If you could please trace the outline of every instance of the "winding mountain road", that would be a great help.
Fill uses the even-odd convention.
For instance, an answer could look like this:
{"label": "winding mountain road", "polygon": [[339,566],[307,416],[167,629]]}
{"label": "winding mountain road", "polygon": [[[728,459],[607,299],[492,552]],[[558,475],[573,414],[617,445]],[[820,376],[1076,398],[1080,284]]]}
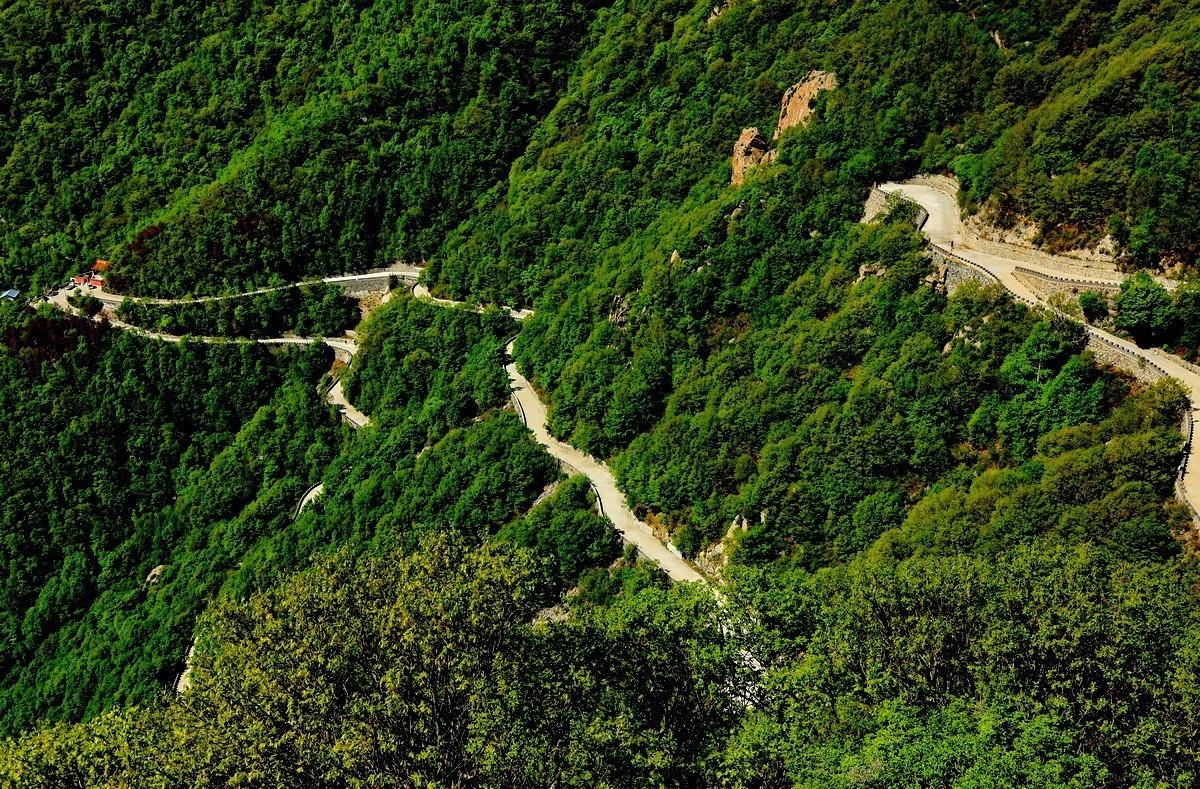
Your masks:
{"label": "winding mountain road", "polygon": [[[643,556],[656,562],[672,580],[707,583],[702,575],[660,541],[649,526],[635,517],[606,464],[551,436],[546,428],[547,409],[528,380],[519,372],[511,359],[512,341],[506,347],[510,360],[506,367],[511,386],[514,405],[539,444],[564,465],[588,478],[598,498],[600,508],[627,541],[634,544]],[[193,337],[195,341],[210,343],[255,342],[262,344],[310,344],[320,341],[350,358],[358,352],[355,341],[347,337],[279,337],[254,340],[218,337]],[[356,428],[367,427],[371,420],[347,400],[339,380],[328,390],[327,399],[339,408],[346,421]],[[115,327],[165,342],[182,342],[184,337],[142,329],[110,316],[110,323]],[[424,286],[416,285],[412,290],[416,297],[439,306],[462,307],[465,303],[433,297]],[[66,301],[66,290],[58,292],[51,301],[68,313],[74,311]],[[533,314],[531,310],[503,309],[516,320],[521,321]],[[298,512],[324,488],[311,490],[297,508]],[[346,278],[330,278],[324,281],[337,281]]]}
{"label": "winding mountain road", "polygon": [[[512,398],[518,414],[533,433],[536,441],[563,465],[588,478],[598,498],[600,509],[626,541],[635,545],[643,557],[653,560],[674,581],[708,583],[702,575],[678,555],[674,553],[653,533],[652,529],[633,514],[611,471],[605,463],[551,436],[547,428],[547,408],[531,384],[518,370],[512,356],[514,340],[505,347],[508,360],[505,368],[509,379]],[[441,306],[462,308],[466,303],[433,297],[425,287],[418,284],[412,289],[415,297]],[[522,321],[532,315],[533,311],[502,308],[516,320]]]}
{"label": "winding mountain road", "polygon": [[655,561],[672,580],[707,583],[703,576],[680,557],[670,551],[654,534],[649,526],[634,516],[607,465],[550,435],[546,427],[547,409],[528,380],[519,372],[512,358],[512,342],[505,348],[510,358],[506,368],[514,401],[517,405],[519,414],[533,433],[536,440],[564,465],[587,477],[591,482],[599,500],[602,513],[608,517],[627,542],[635,544],[642,555]]}
{"label": "winding mountain road", "polygon": [[[889,182],[879,186],[880,191],[897,194],[921,206],[930,215],[922,229],[932,245],[949,257],[955,257],[987,272],[1016,297],[1027,304],[1054,310],[1042,297],[1018,277],[1018,269],[1059,278],[1063,273],[1028,261],[1022,261],[970,248],[971,240],[963,231],[955,192],[921,183]],[[1178,480],[1177,493],[1192,511],[1194,518],[1200,511],[1200,463],[1194,462],[1195,442],[1191,440],[1190,426],[1200,415],[1200,373],[1182,360],[1168,354],[1151,353],[1133,343],[1085,323],[1088,334],[1126,355],[1181,381],[1189,390],[1191,413],[1185,428],[1185,457]],[[1120,278],[1088,277],[1096,287],[1111,288]],[[1064,265],[1072,265],[1077,262],[1064,258]]]}
{"label": "winding mountain road", "polygon": [[[460,302],[433,296],[425,285],[417,283],[412,287],[412,292],[415,297],[428,302],[442,306],[451,307],[470,306],[465,302]],[[523,321],[534,313],[532,309],[513,309],[509,307],[501,307],[500,309],[516,320]],[[474,307],[477,312],[483,312],[484,307]]]}
{"label": "winding mountain road", "polygon": [[82,293],[89,293],[101,301],[106,307],[113,308],[118,306],[127,298],[137,303],[158,306],[168,306],[247,298],[259,295],[287,290],[318,282],[329,284],[349,285],[358,282],[374,280],[390,276],[415,282],[421,271],[419,267],[403,264],[397,264],[390,267],[359,274],[337,275],[314,280],[295,282],[284,285],[233,294],[169,299],[133,296],[108,292],[101,289],[90,290],[81,286],[70,285],[55,292],[48,300],[63,307],[67,293],[79,286]]}
{"label": "winding mountain road", "polygon": [[[351,359],[357,352],[357,346],[354,340],[348,337],[313,337],[291,336],[251,339],[231,337],[191,336],[187,337],[145,329],[120,320],[113,315],[106,314],[111,326],[149,338],[164,342],[179,343],[185,340],[213,344],[255,343],[265,345],[309,345],[323,342],[337,353]],[[360,429],[370,424],[370,419],[345,399],[340,380],[335,382],[326,394],[327,401],[338,407],[344,419],[355,428]],[[71,315],[77,312],[66,302],[66,289],[55,293],[50,302]]]}

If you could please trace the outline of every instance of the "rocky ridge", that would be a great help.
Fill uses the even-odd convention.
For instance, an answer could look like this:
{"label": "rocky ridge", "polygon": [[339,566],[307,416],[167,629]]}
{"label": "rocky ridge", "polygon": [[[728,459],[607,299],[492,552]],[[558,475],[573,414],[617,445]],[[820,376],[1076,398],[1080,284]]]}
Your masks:
{"label": "rocky ridge", "polygon": [[[832,72],[814,70],[803,80],[793,85],[785,91],[782,97],[778,121],[772,140],[777,140],[782,132],[794,127],[807,124],[813,112],[814,100],[821,91],[835,89],[838,85],[837,75]],[[757,126],[743,129],[733,148],[731,185],[738,186],[743,185],[748,171],[760,164],[769,164],[776,159],[779,149],[772,148]]]}
{"label": "rocky ridge", "polygon": [[832,90],[838,87],[837,74],[813,69],[803,81],[790,86],[783,95],[777,126],[772,139],[778,139],[781,133],[793,127],[806,124],[813,113],[813,107],[818,94],[823,90]]}

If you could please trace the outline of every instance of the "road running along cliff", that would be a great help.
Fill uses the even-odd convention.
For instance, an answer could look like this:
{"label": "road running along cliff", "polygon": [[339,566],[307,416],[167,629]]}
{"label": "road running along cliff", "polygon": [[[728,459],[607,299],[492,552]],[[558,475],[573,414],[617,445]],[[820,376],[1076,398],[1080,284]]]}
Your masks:
{"label": "road running along cliff", "polygon": [[553,437],[547,430],[547,409],[529,382],[518,370],[512,358],[512,342],[505,348],[510,358],[506,366],[513,398],[520,414],[538,442],[563,464],[585,476],[590,480],[598,498],[602,513],[607,516],[626,541],[635,544],[642,555],[655,561],[672,580],[707,583],[700,573],[671,551],[656,537],[648,525],[636,518],[606,464]]}
{"label": "road running along cliff", "polygon": [[[653,533],[652,529],[633,514],[611,471],[605,463],[553,437],[547,429],[547,408],[530,383],[518,370],[512,356],[514,340],[506,346],[507,361],[506,366],[512,397],[519,415],[535,436],[535,440],[563,465],[588,478],[597,496],[600,509],[626,541],[636,545],[641,555],[654,561],[673,580],[708,584],[706,579],[680,556],[673,552]],[[417,298],[445,307],[462,307],[463,303],[434,297],[420,284],[412,289]],[[533,314],[532,310],[515,310],[504,308],[514,319],[521,321]]]}
{"label": "road running along cliff", "polygon": [[[1055,311],[1042,297],[1018,277],[1019,270],[1041,276],[1062,277],[1061,271],[1048,269],[1036,263],[972,249],[970,240],[963,231],[956,194],[957,186],[948,181],[942,189],[927,183],[890,182],[879,185],[880,191],[898,195],[917,204],[929,214],[921,229],[931,244],[943,254],[983,270],[1022,302]],[[1177,482],[1177,493],[1191,511],[1194,519],[1200,520],[1200,463],[1195,462],[1191,427],[1200,415],[1200,375],[1183,361],[1168,355],[1151,355],[1133,343],[1088,324],[1084,324],[1090,336],[1141,364],[1182,382],[1189,390],[1190,412],[1185,422],[1185,455]],[[1111,289],[1115,280],[1098,278],[1090,281],[1093,286]],[[1075,261],[1063,260],[1064,264],[1071,265]]]}
{"label": "road running along cliff", "polygon": [[[513,340],[506,347],[507,361],[506,366],[513,402],[519,415],[541,445],[564,466],[588,478],[596,494],[601,513],[607,517],[626,542],[634,544],[641,555],[655,562],[672,581],[699,583],[710,589],[723,606],[723,598],[698,571],[660,541],[649,526],[635,517],[607,464],[551,436],[547,429],[547,409],[528,380],[519,372],[512,358]],[[281,337],[252,340],[220,337],[195,337],[187,339],[208,343],[255,342],[262,344],[307,344],[322,342],[340,353],[353,357],[357,352],[357,343],[349,337]],[[338,407],[346,421],[357,429],[369,426],[370,419],[346,400],[341,382],[337,381],[328,391],[326,398]],[[184,337],[143,329],[110,317],[110,322],[114,327],[164,342],[182,342]],[[465,307],[465,303],[433,297],[425,287],[414,283],[412,290],[414,296],[430,303],[450,308]],[[183,670],[177,678],[174,687],[176,694],[189,688],[193,645],[189,647]],[[324,492],[324,484],[319,484],[309,489],[297,505],[293,518]],[[67,301],[68,287],[53,294],[50,301],[65,312],[76,313]],[[533,315],[532,310],[503,308],[506,313],[519,322]],[[106,293],[105,306],[113,307],[126,297]],[[190,303],[202,300],[145,300],[155,304]],[[748,664],[761,670],[762,666],[749,652],[744,652]],[[208,297],[203,300],[241,297],[254,294],[236,294],[231,296]],[[331,277],[324,282],[345,282],[345,277]]]}
{"label": "road running along cliff", "polygon": [[318,283],[338,285],[350,290],[367,283],[385,284],[382,290],[388,290],[387,284],[392,278],[416,281],[423,269],[408,264],[398,263],[389,267],[358,274],[346,274],[290,283],[283,285],[232,294],[169,299],[122,294],[70,283],[50,294],[46,299],[64,308],[67,294],[75,290],[94,296],[108,308],[116,308],[126,299],[136,303],[154,306],[170,306],[240,299],[297,288]]}

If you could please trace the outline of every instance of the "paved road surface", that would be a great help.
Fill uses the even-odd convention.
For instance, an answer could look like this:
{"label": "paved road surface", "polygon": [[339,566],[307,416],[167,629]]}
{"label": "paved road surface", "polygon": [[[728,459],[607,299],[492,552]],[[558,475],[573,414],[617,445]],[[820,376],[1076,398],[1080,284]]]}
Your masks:
{"label": "paved road surface", "polygon": [[[91,294],[109,307],[116,307],[127,298],[139,303],[154,305],[164,305],[193,304],[213,301],[244,298],[298,287],[307,283],[302,281],[281,286],[261,289],[228,295],[193,297],[178,299],[167,299],[148,297],[127,296],[98,289],[94,290],[80,286],[80,292]],[[322,278],[318,281],[329,284],[340,284],[380,278],[384,274],[414,281],[420,276],[421,268],[404,264],[398,264],[385,270],[353,275],[340,275]],[[50,300],[57,302],[60,297],[65,303],[65,294],[76,286],[72,285],[61,289],[52,295]]]}
{"label": "paved road surface", "polygon": [[[426,287],[418,283],[413,287],[412,291],[414,296],[420,299],[428,301],[443,306],[454,307],[460,306],[466,303],[434,297]],[[502,310],[515,319],[519,321],[523,321],[528,317],[532,315],[534,311],[527,309],[514,309],[507,307],[501,307]],[[483,307],[477,307],[475,311],[482,312]]]}
{"label": "paved road surface", "polygon": [[[277,337],[252,340],[240,338],[195,336],[187,339],[210,344],[241,343],[254,342],[265,345],[308,345],[320,342],[332,348],[336,352],[352,358],[358,351],[355,341],[347,337]],[[356,428],[362,428],[370,425],[370,419],[345,399],[340,380],[327,392],[327,400],[338,407],[346,421]],[[148,330],[126,323],[109,314],[110,325],[156,340],[175,343],[182,342],[185,338],[181,336]],[[65,311],[72,314],[76,311],[66,303],[65,292],[59,291],[50,301]]]}
{"label": "paved road surface", "polygon": [[[552,437],[546,429],[547,410],[526,378],[519,373],[513,361],[506,366],[514,401],[523,419],[538,441],[558,460],[589,479],[598,497],[601,509],[627,541],[636,545],[641,555],[656,562],[672,580],[709,584],[700,574],[661,542],[647,525],[634,516],[607,465]],[[355,341],[349,338],[299,337],[278,337],[253,340],[261,344],[306,344],[324,342],[336,351],[352,357],[358,351]],[[327,399],[338,407],[348,422],[357,428],[368,426],[370,419],[347,400],[339,380],[328,392]],[[182,342],[183,337],[142,329],[110,316],[110,322],[117,327],[165,342]],[[433,297],[422,285],[415,285],[413,291],[415,296],[443,306],[454,307],[462,303]],[[183,672],[176,683],[176,692],[183,692],[189,687],[192,649],[190,647]],[[312,487],[302,498],[295,511],[297,515],[314,499],[323,493],[324,485]],[[66,301],[67,289],[55,293],[49,300],[68,313],[75,312]],[[211,343],[250,342],[245,339],[217,337],[193,337],[197,341]],[[532,310],[504,309],[518,322],[532,315]],[[98,292],[93,292],[111,307],[124,298]],[[140,299],[152,303],[176,303],[170,300]],[[324,281],[343,281],[351,278],[331,278]],[[505,348],[511,358],[512,342]],[[199,301],[234,297],[210,297]],[[755,659],[748,657],[752,665],[759,666]]]}
{"label": "paved road surface", "polygon": [[[655,561],[675,581],[705,582],[704,578],[693,568],[669,550],[653,533],[650,528],[633,515],[606,464],[551,436],[546,428],[547,413],[546,408],[526,378],[518,371],[514,362],[510,361],[506,366],[513,397],[523,418],[537,440],[556,458],[585,476],[591,481],[600,499],[602,510],[626,540],[635,544],[642,555]],[[507,349],[511,359],[512,342]]]}
{"label": "paved road surface", "polygon": [[[654,560],[673,580],[708,583],[698,572],[670,550],[657,538],[649,527],[634,516],[607,465],[552,437],[546,429],[546,408],[528,381],[518,372],[514,363],[508,363],[507,368],[514,400],[535,437],[557,459],[590,479],[598,496],[602,510],[626,540],[635,544],[644,557]],[[260,344],[308,344],[322,341],[337,351],[353,356],[357,351],[356,343],[351,338],[293,337],[257,339]],[[346,398],[339,380],[328,392],[327,399],[339,408],[349,423],[360,428],[370,424],[370,418],[354,407]],[[182,337],[147,330],[110,318],[114,326],[167,342],[181,342]],[[432,297],[423,286],[418,285],[413,288],[415,296],[443,306],[458,306],[463,303]],[[66,293],[60,290],[51,301],[69,312],[73,311],[66,302]],[[196,337],[197,341],[214,343],[248,341],[228,338]],[[505,309],[518,322],[533,314],[531,310],[511,310]],[[507,348],[511,355],[511,342]]]}
{"label": "paved road surface", "polygon": [[342,383],[339,379],[329,391],[327,396],[327,400],[339,408],[344,418],[353,426],[360,429],[370,424],[370,419],[347,400],[342,389]]}
{"label": "paved road surface", "polygon": [[318,483],[309,489],[302,497],[298,503],[294,514],[293,519],[299,515],[309,504],[324,492],[324,483]]}
{"label": "paved road surface", "polygon": [[[517,370],[515,362],[511,361],[513,342],[506,347],[510,360],[506,367],[513,399],[519,414],[534,434],[536,440],[554,457],[567,466],[588,478],[597,494],[601,509],[627,541],[636,545],[641,555],[656,562],[672,580],[707,583],[706,579],[684,560],[672,552],[658,539],[649,526],[635,517],[606,464],[551,436],[546,427],[547,409],[527,379]],[[413,289],[414,296],[443,306],[456,307],[464,303],[433,297],[423,285],[418,284]],[[504,308],[514,319],[521,321],[533,314],[532,310],[514,310]]]}
{"label": "paved road surface", "polygon": [[[1027,261],[1020,261],[972,249],[962,231],[956,197],[926,185],[889,182],[879,186],[881,191],[898,193],[922,206],[930,216],[923,229],[932,244],[948,252],[953,242],[953,254],[979,266],[995,276],[1006,289],[1024,301],[1048,307],[1044,299],[1017,278],[1015,271],[1017,267],[1062,277],[1061,271],[1049,270]],[[1160,367],[1169,375],[1183,382],[1189,389],[1193,420],[1200,419],[1200,375],[1181,360],[1166,354],[1149,354],[1135,344],[1087,324],[1088,333]],[[1195,513],[1200,507],[1200,462],[1194,462],[1195,447],[1193,441],[1188,447],[1182,481],[1183,497]],[[1115,280],[1096,277],[1090,280],[1099,284],[1110,284]],[[1073,274],[1074,279],[1088,279]]]}

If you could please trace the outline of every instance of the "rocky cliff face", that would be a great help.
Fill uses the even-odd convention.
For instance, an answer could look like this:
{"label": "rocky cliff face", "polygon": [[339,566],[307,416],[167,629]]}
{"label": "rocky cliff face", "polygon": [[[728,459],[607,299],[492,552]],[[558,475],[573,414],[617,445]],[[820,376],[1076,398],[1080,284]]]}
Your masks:
{"label": "rocky cliff face", "polygon": [[767,142],[757,127],[750,127],[743,130],[734,147],[732,163],[732,184],[736,186],[744,182],[747,171],[764,160],[769,161],[773,159],[774,152],[770,150]]}
{"label": "rocky cliff face", "polygon": [[807,123],[812,113],[812,103],[820,91],[835,89],[838,85],[837,75],[832,72],[814,70],[802,81],[790,87],[783,95],[778,123],[773,139],[777,139],[784,130]]}
{"label": "rocky cliff face", "polygon": [[[789,88],[782,97],[778,124],[773,139],[777,139],[783,130],[807,123],[812,113],[811,104],[820,91],[834,89],[839,84],[835,73],[814,70],[802,81]],[[735,186],[741,186],[749,170],[761,163],[770,163],[777,156],[777,149],[773,149],[757,127],[744,128],[734,146],[731,183]]]}

